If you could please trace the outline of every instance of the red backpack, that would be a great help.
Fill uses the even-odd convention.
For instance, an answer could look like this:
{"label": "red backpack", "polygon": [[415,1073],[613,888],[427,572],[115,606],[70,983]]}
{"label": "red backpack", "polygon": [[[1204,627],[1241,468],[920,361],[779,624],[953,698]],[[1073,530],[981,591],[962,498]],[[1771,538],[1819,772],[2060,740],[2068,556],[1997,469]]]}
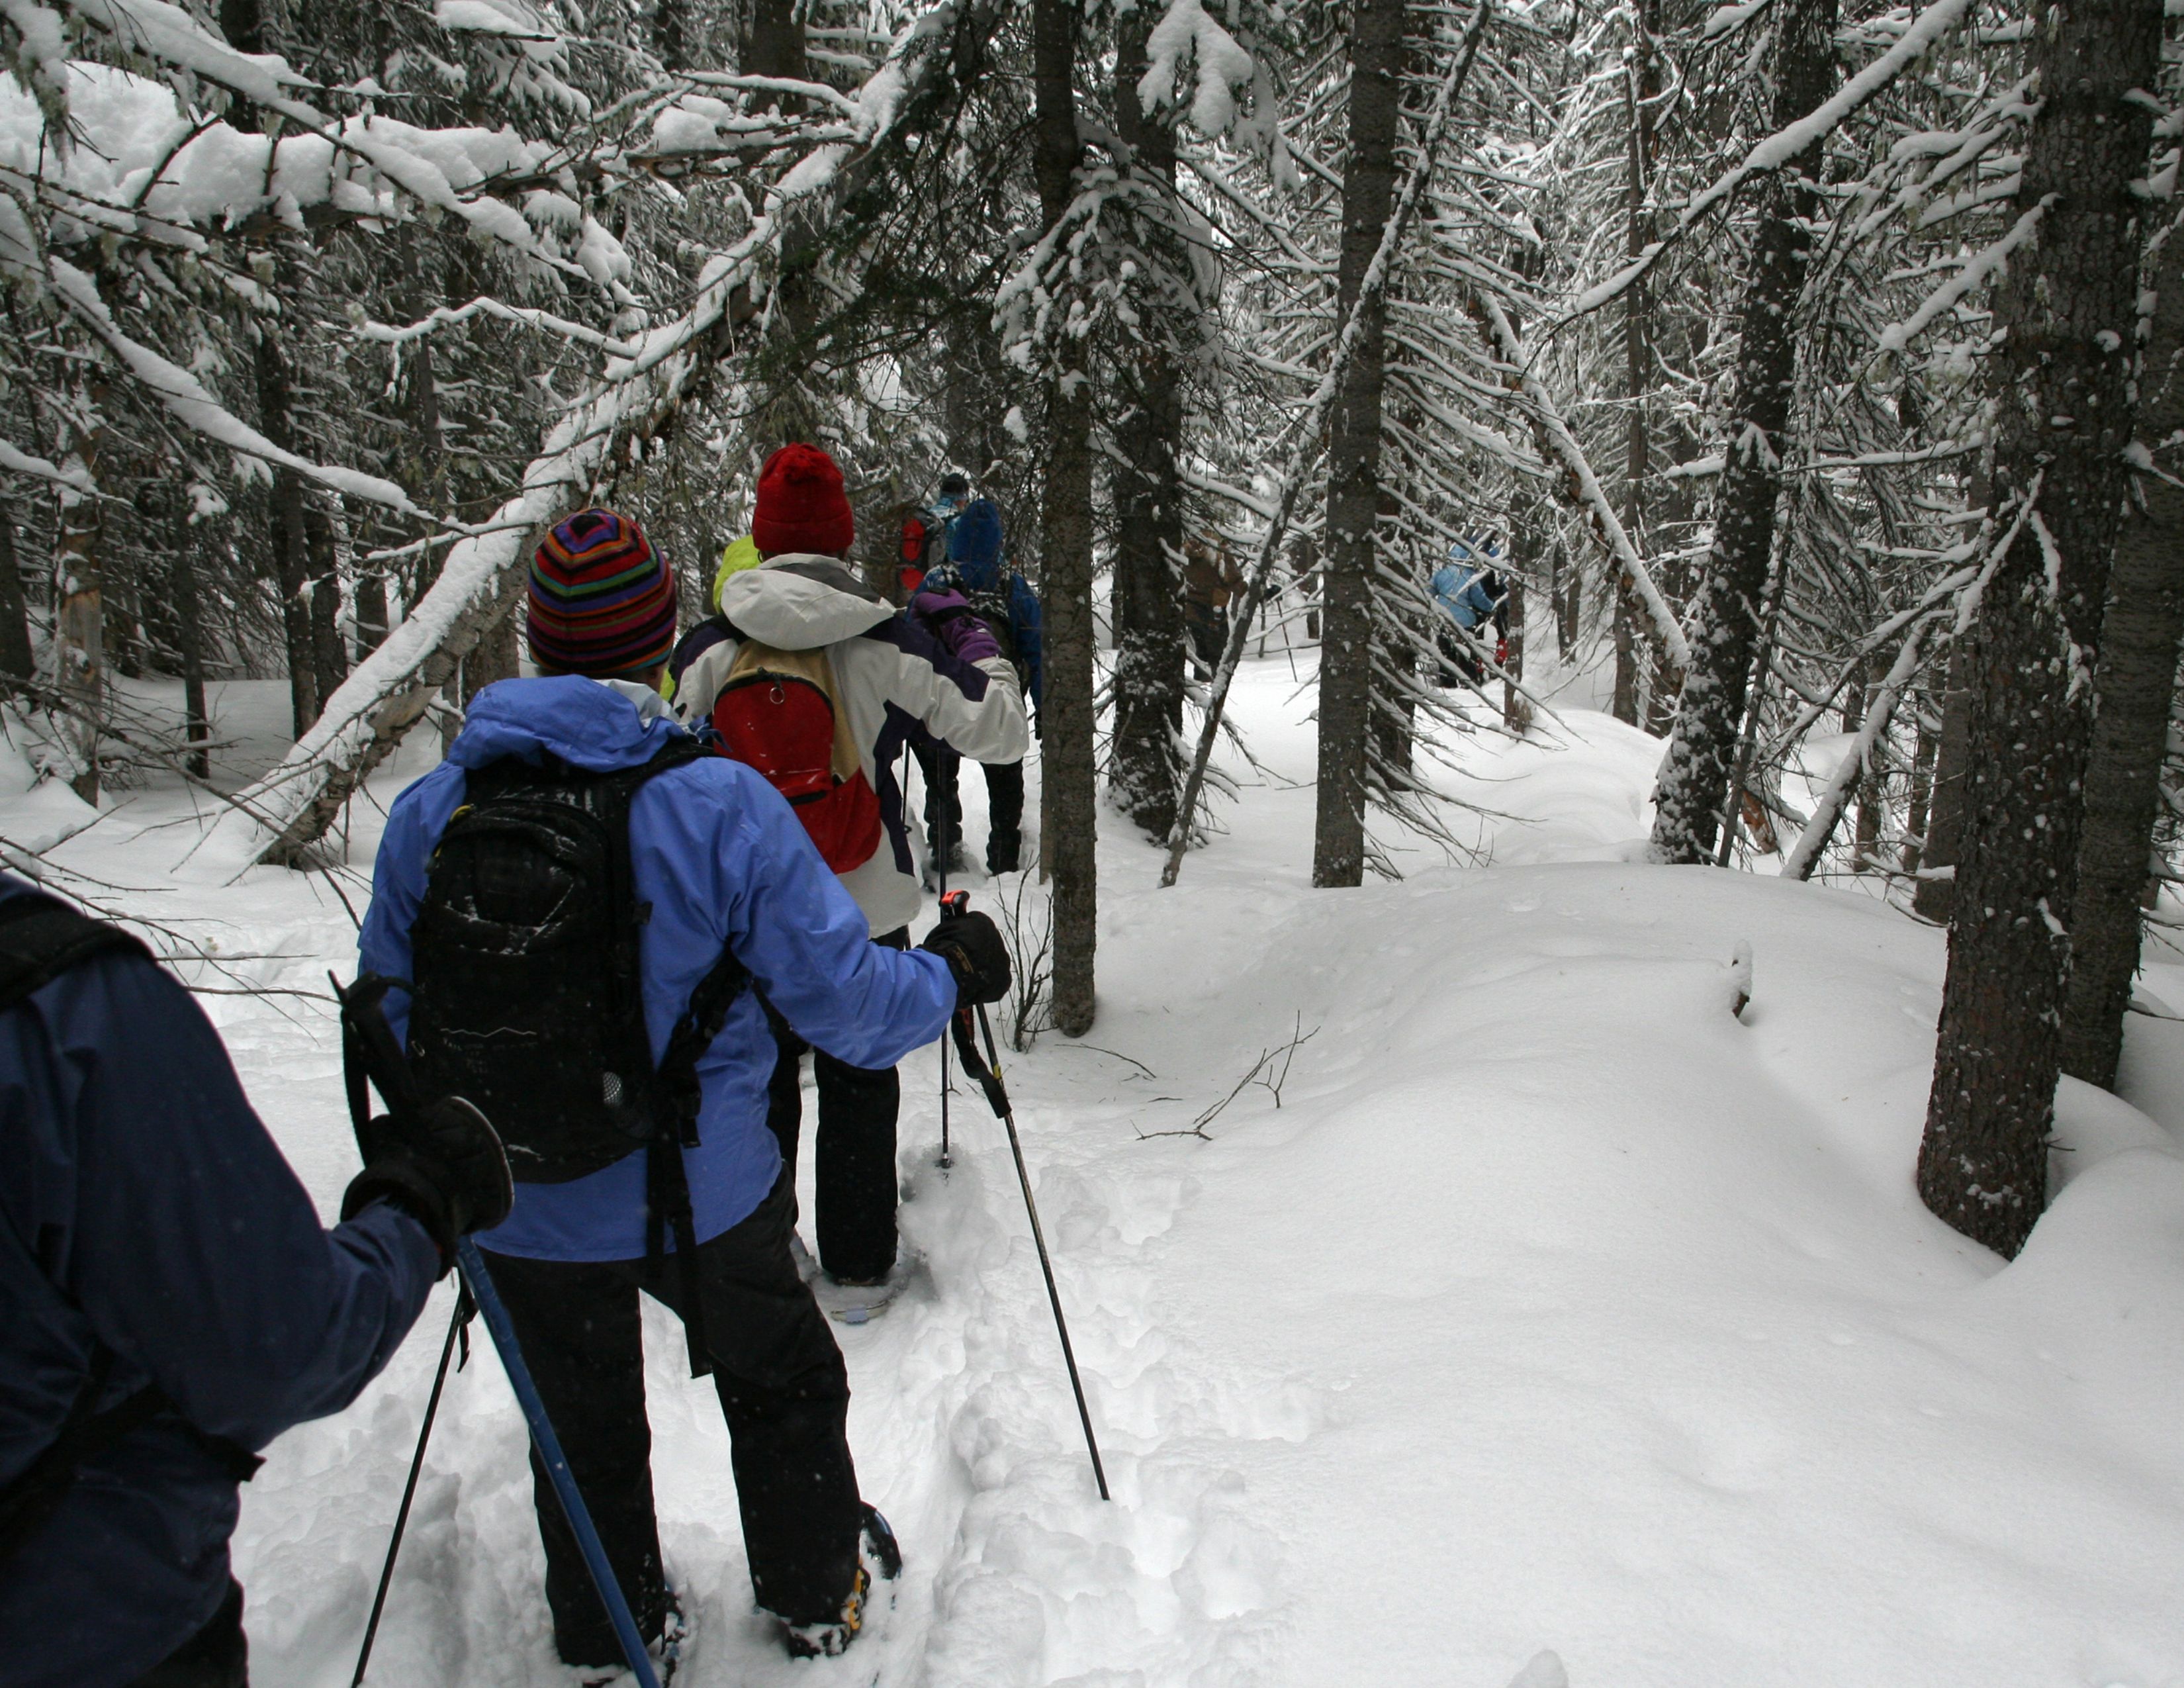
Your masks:
{"label": "red backpack", "polygon": [[788,652],[746,642],[731,666],[729,677],[713,703],[710,719],[723,754],[755,769],[788,799],[830,869],[841,875],[860,866],[878,851],[882,834],[879,805],[838,710],[830,666],[823,651]]}

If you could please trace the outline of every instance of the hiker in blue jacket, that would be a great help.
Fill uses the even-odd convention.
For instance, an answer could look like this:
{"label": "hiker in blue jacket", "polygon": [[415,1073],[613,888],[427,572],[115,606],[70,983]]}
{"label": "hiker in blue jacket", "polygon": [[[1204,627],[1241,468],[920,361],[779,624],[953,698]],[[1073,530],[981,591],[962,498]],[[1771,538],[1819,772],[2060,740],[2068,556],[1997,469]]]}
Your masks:
{"label": "hiker in blue jacket", "polygon": [[[958,593],[992,631],[1004,656],[1017,665],[1026,702],[1036,710],[1043,697],[1041,609],[1036,593],[1006,559],[1000,514],[990,499],[973,499],[956,518],[949,531],[949,563],[927,575],[919,595]],[[950,872],[961,868],[961,805],[956,786],[958,759],[944,746],[914,738],[913,746],[925,777],[927,836],[937,858],[944,851]],[[1024,783],[1022,759],[1010,762],[982,764],[989,793],[988,871],[994,875],[1019,870]],[[915,596],[907,613],[914,616],[922,613]]]}
{"label": "hiker in blue jacket", "polygon": [[[489,1128],[460,1105],[447,1105],[454,1156],[412,1155],[368,1167],[351,1186],[343,1223],[330,1231],[246,1099],[219,1037],[187,993],[136,946],[0,874],[0,960],[15,986],[0,1020],[0,1678],[15,1688],[240,1688],[248,1678],[242,1591],[231,1576],[228,1544],[254,1453],[292,1425],[344,1409],[388,1360],[450,1261],[456,1235],[507,1213],[506,1167]],[[31,963],[38,932],[74,924],[105,946],[59,971]]]}
{"label": "hiker in blue jacket", "polygon": [[1507,663],[1508,627],[1507,588],[1495,565],[1500,559],[1500,543],[1492,535],[1470,537],[1451,543],[1445,563],[1433,572],[1429,586],[1435,605],[1446,619],[1437,629],[1436,641],[1442,658],[1440,684],[1450,687],[1466,678],[1474,685],[1483,682],[1485,672],[1478,643],[1490,625],[1496,637],[1494,660],[1497,667]]}
{"label": "hiker in blue jacket", "polygon": [[[685,1006],[726,950],[751,976],[697,1062],[696,1145],[677,1150],[689,1194],[694,1279],[649,1249],[647,1149],[565,1182],[521,1182],[508,1220],[478,1239],[610,1559],[648,1642],[671,1647],[681,1623],[662,1570],[653,1500],[639,1311],[640,1291],[676,1309],[707,1344],[725,1416],[754,1590],[795,1656],[838,1652],[858,1635],[872,1575],[900,1568],[883,1522],[861,1501],[846,1436],[847,1373],[827,1325],[789,1254],[793,1201],[766,1111],[777,1050],[761,998],[803,1037],[862,1067],[886,1067],[939,1033],[960,1000],[991,1000],[1006,988],[1006,950],[982,916],[945,922],[922,949],[895,951],[870,943],[867,920],[819,855],[788,802],[751,766],[709,755],[658,772],[637,789],[627,812],[629,872],[638,905],[641,1003],[653,1060],[660,1061]],[[549,677],[499,682],[478,694],[445,762],[404,791],[390,812],[359,950],[362,971],[410,978],[414,941],[441,838],[480,772],[507,760],[598,772],[642,767],[683,733],[658,693],[674,634],[674,582],[633,521],[593,510],[557,525],[534,559],[527,623],[533,659]],[[533,1460],[557,1649],[572,1666],[611,1667],[621,1654],[572,1535]],[[396,1035],[406,1035],[404,999],[388,999]]]}

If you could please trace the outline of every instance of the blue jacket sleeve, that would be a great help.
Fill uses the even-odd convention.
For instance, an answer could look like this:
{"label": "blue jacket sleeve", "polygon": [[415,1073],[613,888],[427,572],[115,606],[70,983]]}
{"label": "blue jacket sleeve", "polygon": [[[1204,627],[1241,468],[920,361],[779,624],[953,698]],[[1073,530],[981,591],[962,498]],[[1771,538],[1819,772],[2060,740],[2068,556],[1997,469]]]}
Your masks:
{"label": "blue jacket sleeve", "polygon": [[1020,574],[1011,576],[1011,632],[1018,654],[1025,663],[1028,677],[1028,700],[1034,705],[1043,704],[1043,651],[1042,610],[1037,595]]}
{"label": "blue jacket sleeve", "polygon": [[244,1096],[219,1036],[177,983],[141,958],[114,956],[77,968],[38,995],[47,1028],[43,1052],[31,1045],[31,1084],[53,1092],[32,1104],[70,1108],[75,1135],[75,1194],[64,1269],[58,1279],[110,1349],[142,1369],[198,1428],[256,1448],[294,1423],[343,1409],[383,1366],[420,1312],[439,1271],[437,1249],[415,1220],[382,1204],[330,1232]]}
{"label": "blue jacket sleeve", "polygon": [[[411,966],[410,933],[424,896],[432,850],[465,791],[465,775],[458,765],[444,762],[404,789],[391,811],[374,865],[373,892],[359,939],[359,971],[407,979]],[[406,1040],[408,1000],[406,993],[394,992],[385,1000],[386,1014],[397,1040]]]}
{"label": "blue jacket sleeve", "polygon": [[872,943],[866,917],[816,850],[790,805],[755,773],[736,764],[722,761],[702,766],[707,777],[734,779],[737,826],[713,827],[721,883],[730,890],[728,941],[767,998],[800,1036],[850,1066],[886,1067],[942,1033],[956,1003],[956,984],[945,961],[925,950],[895,951]]}

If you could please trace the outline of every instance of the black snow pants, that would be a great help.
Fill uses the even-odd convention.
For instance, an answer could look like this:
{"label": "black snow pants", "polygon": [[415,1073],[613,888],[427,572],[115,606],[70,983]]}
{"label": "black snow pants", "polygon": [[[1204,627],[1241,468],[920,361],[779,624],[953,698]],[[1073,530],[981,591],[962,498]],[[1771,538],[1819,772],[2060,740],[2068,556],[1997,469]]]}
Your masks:
{"label": "black snow pants", "polygon": [[[819,1262],[838,1280],[868,1281],[883,1278],[896,1260],[896,1153],[900,1086],[895,1068],[865,1069],[850,1066],[803,1042],[777,1014],[768,1013],[778,1053],[769,1089],[768,1123],[780,1145],[788,1188],[794,1190],[801,1126],[800,1061],[808,1050],[813,1056],[818,1103],[815,1150],[816,1232]],[[909,948],[906,928],[875,937],[874,943],[899,950]]]}
{"label": "black snow pants", "polygon": [[[1022,821],[1026,789],[1022,761],[1003,764],[982,764],[989,796],[989,821],[986,863],[989,873],[1012,872],[1020,868]],[[959,847],[962,841],[962,809],[956,782],[960,756],[944,748],[921,743],[915,747],[926,788],[925,815],[928,838],[937,855],[944,835]]]}
{"label": "black snow pants", "polygon": [[[758,1604],[796,1625],[836,1619],[854,1585],[861,1523],[861,1501],[844,1428],[850,1393],[842,1356],[788,1248],[794,1218],[789,1184],[783,1178],[749,1217],[698,1248],[700,1289],[717,1396],[727,1425],[744,1536]],[[682,1281],[672,1260],[569,1262],[493,1255],[490,1266],[550,1420],[643,1635],[656,1640],[664,1624],[666,1592],[655,1511],[640,1318],[641,1292],[676,1308]],[[534,1499],[547,1560],[547,1593],[561,1659],[579,1667],[621,1663],[614,1630],[534,1448]]]}

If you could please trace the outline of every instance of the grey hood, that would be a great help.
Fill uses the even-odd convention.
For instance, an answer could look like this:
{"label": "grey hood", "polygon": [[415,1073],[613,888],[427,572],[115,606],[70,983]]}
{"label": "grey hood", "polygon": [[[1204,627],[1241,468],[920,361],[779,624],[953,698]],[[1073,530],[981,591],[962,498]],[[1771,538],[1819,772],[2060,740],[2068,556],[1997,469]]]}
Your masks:
{"label": "grey hood", "polygon": [[895,607],[863,584],[844,564],[832,558],[808,554],[784,554],[731,577],[722,592],[721,612],[740,636],[784,650],[811,650],[853,638],[895,616]]}

